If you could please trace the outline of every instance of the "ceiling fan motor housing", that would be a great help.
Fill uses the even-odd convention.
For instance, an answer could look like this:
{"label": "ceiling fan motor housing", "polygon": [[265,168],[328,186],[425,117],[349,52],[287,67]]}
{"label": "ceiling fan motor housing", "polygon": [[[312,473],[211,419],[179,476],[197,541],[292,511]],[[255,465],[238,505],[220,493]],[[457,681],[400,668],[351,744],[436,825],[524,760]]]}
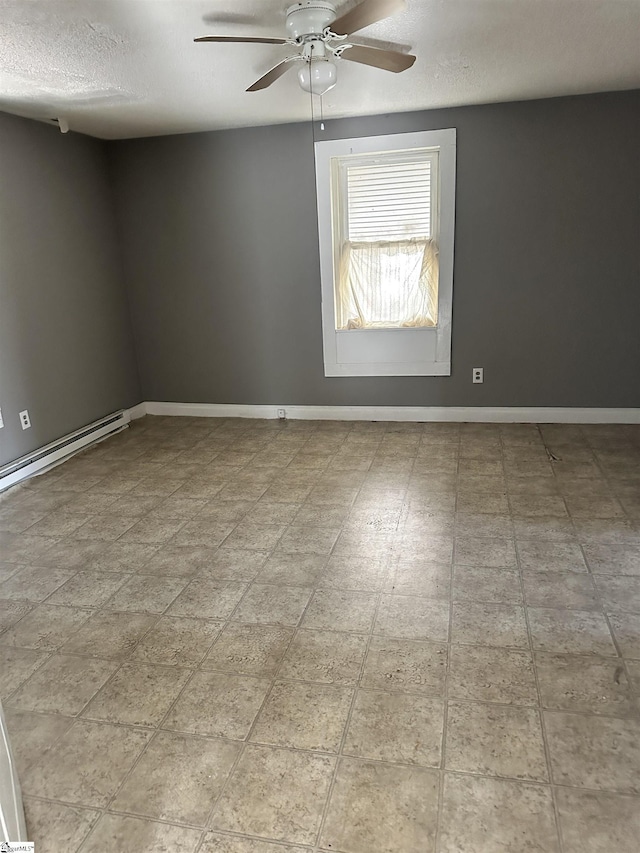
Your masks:
{"label": "ceiling fan motor housing", "polygon": [[295,40],[311,35],[322,35],[323,31],[336,19],[336,10],[333,4],[324,0],[307,0],[303,2],[299,2],[288,8],[286,14],[286,29],[288,37]]}

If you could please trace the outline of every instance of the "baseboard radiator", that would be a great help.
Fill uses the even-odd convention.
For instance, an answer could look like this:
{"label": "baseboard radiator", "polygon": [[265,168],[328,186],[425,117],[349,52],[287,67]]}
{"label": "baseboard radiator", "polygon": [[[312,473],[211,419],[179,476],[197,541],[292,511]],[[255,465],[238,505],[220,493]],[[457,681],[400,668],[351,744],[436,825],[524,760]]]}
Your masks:
{"label": "baseboard radiator", "polygon": [[0,467],[0,492],[13,485],[36,474],[42,473],[46,470],[58,464],[83,449],[126,427],[131,420],[129,411],[118,411],[63,437],[16,460]]}

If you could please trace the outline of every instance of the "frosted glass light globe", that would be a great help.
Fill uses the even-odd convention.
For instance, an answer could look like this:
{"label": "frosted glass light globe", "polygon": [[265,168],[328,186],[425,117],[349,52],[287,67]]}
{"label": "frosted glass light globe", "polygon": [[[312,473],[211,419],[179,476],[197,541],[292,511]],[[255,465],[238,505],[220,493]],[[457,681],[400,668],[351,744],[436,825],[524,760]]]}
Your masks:
{"label": "frosted glass light globe", "polygon": [[329,59],[314,59],[299,68],[298,73],[298,78],[301,88],[316,95],[323,95],[337,84],[337,68],[333,61]]}

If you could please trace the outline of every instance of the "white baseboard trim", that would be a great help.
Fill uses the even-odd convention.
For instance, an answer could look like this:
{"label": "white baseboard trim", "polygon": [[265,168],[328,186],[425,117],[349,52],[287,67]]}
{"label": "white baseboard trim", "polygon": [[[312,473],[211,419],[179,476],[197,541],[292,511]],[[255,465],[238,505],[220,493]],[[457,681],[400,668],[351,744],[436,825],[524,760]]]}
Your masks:
{"label": "white baseboard trim", "polygon": [[130,420],[138,419],[144,417],[147,413],[147,405],[144,401],[131,408],[127,410]]}
{"label": "white baseboard trim", "polygon": [[232,418],[278,419],[278,409],[284,408],[288,420],[321,420],[439,422],[518,423],[631,424],[640,424],[640,408],[582,408],[560,407],[427,407],[344,406],[250,405],[158,402],[147,402],[141,405],[149,415]]}

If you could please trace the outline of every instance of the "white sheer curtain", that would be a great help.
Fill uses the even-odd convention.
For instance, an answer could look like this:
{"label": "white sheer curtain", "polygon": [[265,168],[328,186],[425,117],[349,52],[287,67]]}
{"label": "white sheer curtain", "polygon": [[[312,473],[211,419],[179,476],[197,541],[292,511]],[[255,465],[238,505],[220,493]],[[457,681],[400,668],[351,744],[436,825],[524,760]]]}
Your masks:
{"label": "white sheer curtain", "polygon": [[342,252],[336,296],[336,329],[398,328],[405,327],[432,327],[437,325],[438,283],[438,249],[435,239],[411,239],[394,241],[346,241]]}

